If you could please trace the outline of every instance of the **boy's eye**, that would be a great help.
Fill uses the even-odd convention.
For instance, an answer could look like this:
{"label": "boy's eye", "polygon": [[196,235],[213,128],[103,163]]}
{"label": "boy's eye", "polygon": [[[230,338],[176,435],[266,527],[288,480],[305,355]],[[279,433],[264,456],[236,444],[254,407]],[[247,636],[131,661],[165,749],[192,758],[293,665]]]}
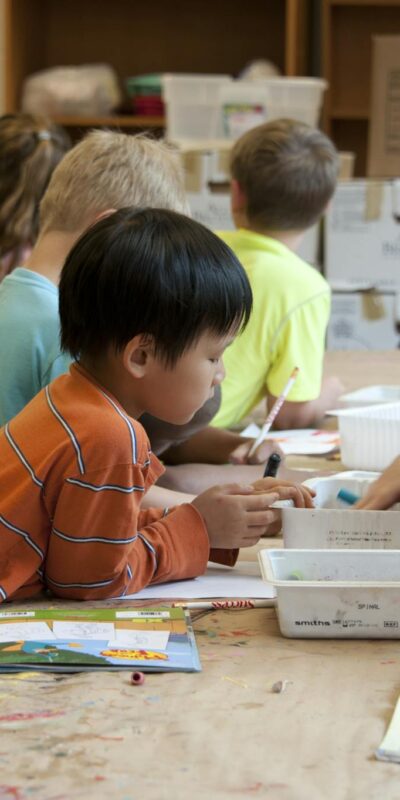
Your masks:
{"label": "boy's eye", "polygon": [[219,357],[217,358],[211,358],[209,359],[211,363],[218,363],[220,359]]}

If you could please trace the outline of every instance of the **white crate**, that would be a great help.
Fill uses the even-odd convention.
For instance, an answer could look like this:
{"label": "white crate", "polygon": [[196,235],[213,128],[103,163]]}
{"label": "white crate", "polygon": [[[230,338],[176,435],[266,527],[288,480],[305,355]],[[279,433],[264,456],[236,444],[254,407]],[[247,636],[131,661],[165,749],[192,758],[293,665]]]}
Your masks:
{"label": "white crate", "polygon": [[218,139],[223,137],[222,120],[219,101],[219,91],[222,86],[231,82],[232,78],[228,75],[174,74],[164,74],[162,78],[163,90],[163,98],[166,105],[166,119],[167,139],[172,140],[185,140]]}
{"label": "white crate", "polygon": [[264,550],[258,553],[263,579],[274,586],[277,594],[277,612],[281,633],[286,637],[305,638],[400,639],[400,551],[380,550]]}
{"label": "white crate", "polygon": [[229,138],[235,139],[256,125],[278,118],[290,118],[314,126],[318,125],[324,92],[327,87],[326,81],[318,78],[288,77],[273,77],[254,81],[236,80],[221,87],[219,94],[221,110],[224,122],[224,134]]}
{"label": "white crate", "polygon": [[304,482],[306,486],[315,490],[314,509],[304,509],[282,506],[282,528],[284,547],[292,549],[391,549],[400,549],[400,503],[391,510],[383,511],[368,511],[355,509],[337,498],[338,491],[343,487],[361,498],[365,495],[371,483],[378,477],[380,473],[354,471],[339,473],[334,476],[310,479]]}
{"label": "white crate", "polygon": [[364,387],[349,393],[343,394],[339,399],[340,403],[344,404],[348,408],[352,407],[357,408],[379,404],[383,404],[396,402],[400,402],[400,385],[375,385]]}
{"label": "white crate", "polygon": [[[165,73],[162,78],[163,88],[163,98],[166,105],[166,120],[167,138],[174,141],[234,139],[250,128],[263,122],[282,117],[289,117],[314,126],[318,124],[324,91],[327,87],[327,82],[319,78],[279,77],[251,81],[233,80],[230,75],[180,74]],[[232,106],[237,106],[237,112],[233,111]]]}
{"label": "white crate", "polygon": [[400,403],[388,403],[369,407],[337,410],[328,413],[337,414],[341,444],[341,455],[342,463],[348,467],[354,469],[382,471],[400,454]]}

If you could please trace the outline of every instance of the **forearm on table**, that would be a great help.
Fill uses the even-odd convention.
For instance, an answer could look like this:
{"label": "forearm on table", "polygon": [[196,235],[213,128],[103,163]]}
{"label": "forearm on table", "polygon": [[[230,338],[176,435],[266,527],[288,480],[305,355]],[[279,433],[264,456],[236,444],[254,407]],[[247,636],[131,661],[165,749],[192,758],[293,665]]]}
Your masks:
{"label": "forearm on table", "polygon": [[275,430],[284,430],[296,428],[304,428],[311,427],[322,419],[326,410],[326,404],[322,402],[320,397],[314,400],[303,402],[286,402],[279,413],[274,423]]}
{"label": "forearm on table", "polygon": [[208,426],[197,433],[185,442],[162,453],[161,457],[164,462],[169,465],[174,465],[188,463],[204,463],[223,464],[227,462],[231,453],[237,446],[245,441],[239,434],[222,429]]}
{"label": "forearm on table", "polygon": [[[343,389],[342,385],[338,382],[336,378],[329,377],[323,379],[319,396],[312,400],[301,402],[297,402],[285,401],[274,423],[274,427],[279,430],[284,430],[292,428],[302,428],[311,427],[321,422],[327,410],[334,407]],[[270,394],[267,401],[269,410],[271,409],[276,398]]]}
{"label": "forearm on table", "polygon": [[193,500],[195,495],[162,487],[157,484],[151,487],[144,497],[141,506],[143,509],[156,508],[170,508],[185,503],[189,503]]}

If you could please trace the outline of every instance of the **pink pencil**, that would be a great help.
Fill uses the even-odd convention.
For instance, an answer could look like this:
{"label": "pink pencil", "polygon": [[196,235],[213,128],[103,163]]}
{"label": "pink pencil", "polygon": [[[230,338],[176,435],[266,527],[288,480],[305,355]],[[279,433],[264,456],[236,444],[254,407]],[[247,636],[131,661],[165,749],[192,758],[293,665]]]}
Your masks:
{"label": "pink pencil", "polygon": [[263,425],[249,452],[249,456],[253,455],[255,451],[265,438],[280,410],[285,400],[297,378],[299,372],[299,368],[295,367],[292,372],[287,383],[279,397],[276,400]]}

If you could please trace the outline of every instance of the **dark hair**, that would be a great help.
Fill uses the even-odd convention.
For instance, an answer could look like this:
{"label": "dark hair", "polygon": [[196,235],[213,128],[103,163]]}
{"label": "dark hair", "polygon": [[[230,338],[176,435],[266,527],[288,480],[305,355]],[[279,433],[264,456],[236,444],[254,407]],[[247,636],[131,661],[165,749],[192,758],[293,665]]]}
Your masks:
{"label": "dark hair", "polygon": [[77,358],[81,356],[96,356],[111,345],[119,352],[135,335],[144,334],[153,337],[156,354],[171,366],[207,330],[219,336],[237,330],[248,321],[252,304],[251,290],[245,271],[231,249],[206,227],[182,215],[168,210],[126,208],[117,211],[93,226],[78,240],[68,256],[61,274],[59,301],[61,324],[61,347]]}
{"label": "dark hair", "polygon": [[262,230],[305,230],[316,222],[324,211],[335,189],[339,164],[338,154],[333,143],[324,133],[301,122],[289,119],[278,119],[251,129],[234,144],[230,160],[232,177],[237,180],[246,197],[246,212],[249,223]]}

